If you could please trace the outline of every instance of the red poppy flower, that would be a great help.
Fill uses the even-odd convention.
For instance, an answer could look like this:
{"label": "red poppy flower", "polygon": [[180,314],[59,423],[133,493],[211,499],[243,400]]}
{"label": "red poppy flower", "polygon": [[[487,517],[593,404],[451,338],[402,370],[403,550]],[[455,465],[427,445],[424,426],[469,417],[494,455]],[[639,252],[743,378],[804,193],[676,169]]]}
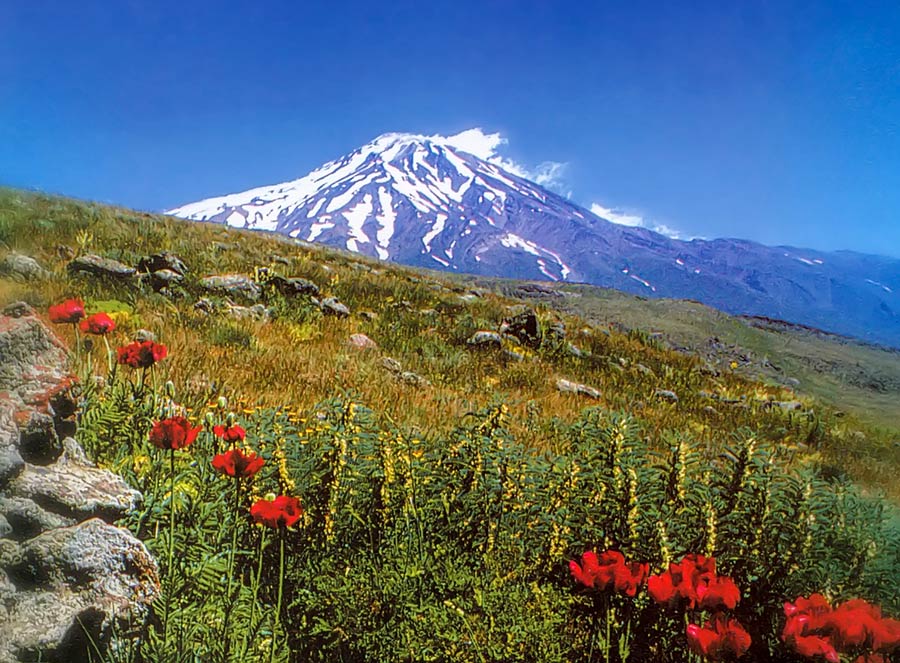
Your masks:
{"label": "red poppy flower", "polygon": [[626,564],[622,564],[616,567],[614,578],[614,586],[616,591],[623,592],[628,596],[633,598],[636,594],[637,590],[647,577],[649,570],[649,563],[641,563],[633,562]]}
{"label": "red poppy flower", "polygon": [[213,429],[215,435],[221,438],[226,442],[230,443],[243,442],[246,436],[246,431],[241,426],[233,425],[227,428],[223,425],[216,425]]}
{"label": "red poppy flower", "polygon": [[247,478],[251,477],[257,473],[265,463],[264,459],[260,457],[254,452],[249,452],[246,454],[241,450],[236,448],[225,453],[214,456],[212,462],[212,466],[218,471],[229,476],[237,478]]}
{"label": "red poppy flower", "polygon": [[661,574],[650,576],[647,581],[648,591],[653,599],[660,604],[672,604],[679,598],[677,593],[672,574],[667,571]]}
{"label": "red poppy flower", "polygon": [[733,609],[740,599],[740,592],[737,586],[730,578],[722,576],[717,576],[712,578],[706,583],[701,582],[697,585],[696,592],[699,602],[699,608],[707,610],[716,610],[722,608],[729,609]]}
{"label": "red poppy flower", "polygon": [[52,323],[63,323],[74,324],[78,322],[83,318],[85,314],[83,301],[76,299],[70,299],[58,304],[49,307],[49,317]]}
{"label": "red poppy flower", "polygon": [[250,514],[255,523],[260,523],[270,528],[291,527],[302,516],[303,510],[297,498],[281,495],[271,501],[267,500],[260,500],[251,506]]}
{"label": "red poppy flower", "polygon": [[202,428],[200,426],[192,428],[186,417],[178,416],[156,422],[151,429],[149,437],[151,443],[161,449],[170,449],[175,450],[187,447],[194,442]]}
{"label": "red poppy flower", "polygon": [[651,576],[648,580],[648,589],[652,597],[659,603],[673,606],[682,601],[686,601],[691,609],[695,608],[699,599],[697,590],[701,585],[705,586],[716,578],[715,559],[696,554],[689,554],[684,557],[680,563],[671,563],[668,570],[662,574]]}
{"label": "red poppy flower", "polygon": [[877,651],[881,651],[887,653],[893,652],[900,647],[900,621],[894,619],[886,618],[879,621],[872,635],[872,648]]}
{"label": "red poppy flower", "polygon": [[147,368],[166,357],[168,352],[166,346],[150,341],[135,341],[126,346],[117,348],[117,360],[119,364],[125,365],[135,368]]}
{"label": "red poppy flower", "polygon": [[626,563],[624,556],[619,551],[608,550],[598,555],[591,551],[586,551],[582,556],[582,565],[573,560],[569,562],[570,570],[575,580],[587,587],[604,591],[612,587],[617,591],[623,592],[630,596],[634,596],[639,586],[643,583],[649,569],[649,565],[645,563]]}
{"label": "red poppy flower", "polygon": [[820,656],[830,663],[839,663],[840,659],[839,654],[829,639],[819,636],[796,636],[788,642],[796,653],[809,658]]}
{"label": "red poppy flower", "polygon": [[694,652],[714,661],[719,661],[726,657],[740,658],[750,648],[751,638],[749,634],[738,621],[727,617],[721,614],[717,614],[702,628],[694,624],[689,624],[686,629],[687,638],[689,647]]}
{"label": "red poppy flower", "polygon": [[81,320],[79,327],[82,332],[97,335],[104,335],[111,332],[115,329],[115,323],[105,312],[100,312]]}

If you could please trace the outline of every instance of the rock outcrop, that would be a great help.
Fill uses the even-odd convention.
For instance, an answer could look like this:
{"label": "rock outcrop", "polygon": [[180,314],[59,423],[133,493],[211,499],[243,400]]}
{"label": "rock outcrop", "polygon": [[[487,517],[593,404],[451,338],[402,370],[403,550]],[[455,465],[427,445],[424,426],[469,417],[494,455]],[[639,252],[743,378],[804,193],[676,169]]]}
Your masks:
{"label": "rock outcrop", "polygon": [[138,636],[149,615],[151,603],[160,591],[157,566],[144,545],[126,530],[111,524],[138,504],[142,497],[118,476],[91,463],[74,438],[76,405],[71,394],[75,383],[67,368],[67,350],[25,303],[8,306],[0,317],[0,635],[0,663],[17,663],[27,661],[88,661],[88,650],[103,652],[112,642]]}

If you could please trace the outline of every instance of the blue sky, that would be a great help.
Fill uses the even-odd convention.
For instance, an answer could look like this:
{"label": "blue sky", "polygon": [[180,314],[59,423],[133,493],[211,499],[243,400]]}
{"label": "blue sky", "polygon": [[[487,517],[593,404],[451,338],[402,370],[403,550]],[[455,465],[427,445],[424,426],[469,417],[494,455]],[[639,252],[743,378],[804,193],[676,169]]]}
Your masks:
{"label": "blue sky", "polygon": [[43,1],[0,3],[0,182],[152,210],[295,178],[387,131],[450,135],[476,126],[507,139],[501,154],[530,169],[552,162],[565,164],[555,183],[580,204],[616,210],[628,222],[675,228],[685,236],[732,237],[830,250],[842,248],[900,256],[900,3],[855,1],[628,2],[496,1],[291,2]]}

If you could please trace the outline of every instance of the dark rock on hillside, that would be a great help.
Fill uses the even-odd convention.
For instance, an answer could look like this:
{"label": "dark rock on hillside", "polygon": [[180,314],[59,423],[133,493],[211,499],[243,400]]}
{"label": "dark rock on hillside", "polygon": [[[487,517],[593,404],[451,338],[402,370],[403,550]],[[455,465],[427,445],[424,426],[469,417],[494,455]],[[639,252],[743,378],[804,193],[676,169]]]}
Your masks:
{"label": "dark rock on hillside", "polygon": [[149,274],[151,286],[154,290],[158,291],[183,282],[184,278],[182,274],[168,269],[161,269],[153,272]]}
{"label": "dark rock on hillside", "polygon": [[542,332],[541,325],[536,313],[533,309],[526,307],[520,307],[515,314],[503,320],[499,330],[501,334],[509,334],[516,338],[521,344],[535,349],[540,346],[542,339]]}
{"label": "dark rock on hillside", "polygon": [[679,402],[679,397],[674,391],[662,389],[657,389],[655,392],[655,396],[661,400],[664,400],[673,403]]}
{"label": "dark rock on hillside", "polygon": [[129,279],[136,274],[136,269],[118,261],[108,258],[104,258],[96,255],[88,254],[77,258],[70,262],[68,266],[69,271],[76,274],[80,273],[107,278],[115,280],[122,280]]}
{"label": "dark rock on hillside", "polygon": [[211,292],[225,295],[234,298],[255,301],[259,299],[261,293],[258,285],[250,278],[244,275],[236,274],[227,274],[223,275],[215,275],[206,277],[200,280],[200,286],[206,290]]}
{"label": "dark rock on hillside", "polygon": [[278,275],[274,275],[270,277],[269,282],[278,292],[285,296],[295,296],[306,295],[314,297],[318,297],[320,293],[319,287],[314,283],[306,279],[295,277],[285,277]]}
{"label": "dark rock on hillside", "polygon": [[25,303],[8,306],[0,318],[0,635],[0,663],[19,663],[23,661],[87,661],[89,649],[101,657],[113,640],[123,641],[136,635],[133,630],[144,624],[160,588],[156,565],[143,544],[126,531],[94,517],[112,521],[133,508],[141,497],[117,475],[94,466],[74,439],[61,436],[64,431],[74,432],[76,405],[69,395],[73,381],[68,371],[66,349]]}
{"label": "dark rock on hillside", "polygon": [[0,262],[0,274],[4,274],[15,279],[26,281],[40,280],[45,278],[49,275],[34,258],[21,254],[13,252],[6,255]]}
{"label": "dark rock on hillside", "polygon": [[138,270],[142,272],[151,273],[167,270],[183,276],[187,273],[188,269],[184,262],[176,255],[168,251],[164,251],[152,255],[143,257],[138,264]]}

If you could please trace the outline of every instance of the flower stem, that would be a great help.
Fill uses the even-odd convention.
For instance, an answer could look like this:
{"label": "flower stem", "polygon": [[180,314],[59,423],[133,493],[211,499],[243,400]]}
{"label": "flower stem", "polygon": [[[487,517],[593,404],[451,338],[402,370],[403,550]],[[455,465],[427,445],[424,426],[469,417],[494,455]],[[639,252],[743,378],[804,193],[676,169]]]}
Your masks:
{"label": "flower stem", "polygon": [[170,614],[171,596],[173,589],[173,576],[172,567],[174,556],[174,547],[175,501],[175,476],[174,449],[170,449],[170,513],[168,551],[168,556],[166,569],[167,581],[165,609],[164,634],[164,645],[168,645],[168,639],[169,631],[168,627]]}
{"label": "flower stem", "polygon": [[229,552],[228,569],[227,574],[228,578],[227,583],[225,615],[223,630],[223,636],[225,643],[225,651],[224,658],[227,662],[230,648],[231,640],[229,633],[229,625],[231,614],[233,608],[232,589],[237,543],[237,534],[240,504],[241,489],[240,478],[235,478],[234,521],[232,525],[232,540]]}
{"label": "flower stem", "polygon": [[279,529],[279,542],[280,546],[279,555],[279,569],[278,590],[275,614],[275,622],[273,628],[270,652],[269,663],[273,662],[276,643],[276,638],[280,625],[284,578],[284,549],[285,549],[283,532]]}
{"label": "flower stem", "polygon": [[113,354],[107,337],[104,333],[103,339],[105,346],[107,361],[108,370],[107,379],[109,379],[113,371]]}
{"label": "flower stem", "polygon": [[256,575],[253,584],[251,607],[250,608],[249,629],[245,630],[246,639],[242,647],[241,660],[245,660],[247,652],[249,648],[250,639],[254,637],[256,629],[254,623],[256,605],[258,598],[258,594],[262,571],[265,534],[260,531],[260,541],[258,553],[258,563]]}

